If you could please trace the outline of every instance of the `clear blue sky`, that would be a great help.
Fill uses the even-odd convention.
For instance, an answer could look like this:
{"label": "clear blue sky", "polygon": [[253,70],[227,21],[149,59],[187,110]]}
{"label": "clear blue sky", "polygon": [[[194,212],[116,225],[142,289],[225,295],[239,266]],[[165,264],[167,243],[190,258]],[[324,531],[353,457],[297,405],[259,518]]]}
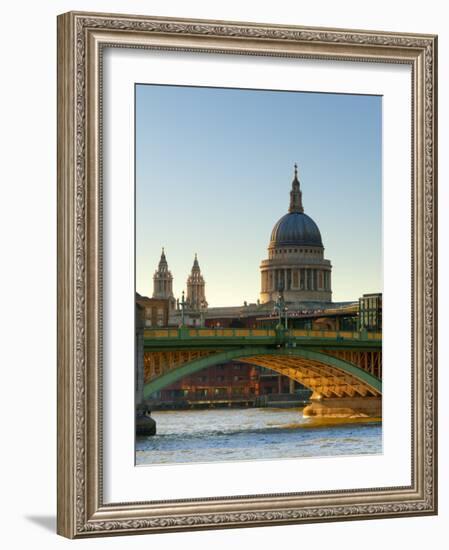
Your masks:
{"label": "clear blue sky", "polygon": [[260,289],[259,262],[267,257],[267,246],[273,225],[288,209],[294,161],[298,163],[305,212],[315,220],[321,231],[326,256],[333,264],[333,301],[355,300],[364,293],[382,291],[382,218],[381,97],[352,95],[147,85],[136,85],[136,289],[141,294],[151,296],[153,275],[163,245],[173,275],[175,296],[181,296],[196,253],[206,282],[206,296],[210,306],[239,305],[245,301],[256,302]]}

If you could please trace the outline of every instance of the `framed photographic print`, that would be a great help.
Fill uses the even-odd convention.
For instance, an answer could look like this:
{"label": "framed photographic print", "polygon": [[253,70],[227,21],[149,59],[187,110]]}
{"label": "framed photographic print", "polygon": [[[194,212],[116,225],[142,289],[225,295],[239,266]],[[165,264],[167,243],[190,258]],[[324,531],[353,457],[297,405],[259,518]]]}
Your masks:
{"label": "framed photographic print", "polygon": [[436,399],[436,36],[71,12],[58,17],[58,533],[73,538],[91,536],[435,514],[437,510]]}

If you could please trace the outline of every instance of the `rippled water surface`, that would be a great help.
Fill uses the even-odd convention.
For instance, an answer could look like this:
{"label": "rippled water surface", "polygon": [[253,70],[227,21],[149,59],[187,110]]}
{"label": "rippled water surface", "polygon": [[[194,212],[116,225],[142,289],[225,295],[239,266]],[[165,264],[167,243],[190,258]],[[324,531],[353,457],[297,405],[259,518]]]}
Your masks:
{"label": "rippled water surface", "polygon": [[152,415],[157,424],[157,436],[138,438],[136,444],[136,465],[168,463],[212,462],[219,461],[313,457],[371,454],[378,454],[382,452],[382,427],[379,421],[362,422],[358,419],[350,420],[320,420],[303,418],[301,410],[295,409],[283,409],[256,408],[252,409],[231,409],[172,411],[154,412]]}

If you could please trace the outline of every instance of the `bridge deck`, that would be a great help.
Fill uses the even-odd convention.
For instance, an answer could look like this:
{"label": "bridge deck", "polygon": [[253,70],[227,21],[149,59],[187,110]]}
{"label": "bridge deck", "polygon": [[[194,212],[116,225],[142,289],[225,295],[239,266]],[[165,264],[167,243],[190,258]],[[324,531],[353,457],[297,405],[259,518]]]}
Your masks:
{"label": "bridge deck", "polygon": [[[187,328],[147,329],[143,330],[145,338],[176,338],[185,337],[189,338],[200,337],[275,337],[277,333],[274,329],[255,329],[225,328],[221,329],[217,328],[212,329],[204,328]],[[359,339],[378,340],[382,340],[382,333],[378,332],[366,333],[362,333],[358,331],[337,331],[311,330],[291,329],[287,333],[293,337],[304,337],[309,338],[314,337],[335,339],[339,337],[347,339],[361,340]]]}
{"label": "bridge deck", "polygon": [[372,333],[365,332],[339,331],[307,330],[292,329],[287,331],[277,331],[272,329],[196,328],[186,328],[144,329],[144,345],[146,349],[182,347],[188,348],[194,346],[200,347],[223,346],[274,345],[280,342],[288,342],[294,345],[309,346],[315,346],[330,345],[339,347],[343,346],[361,348],[380,348],[382,344],[382,334],[378,332]]}

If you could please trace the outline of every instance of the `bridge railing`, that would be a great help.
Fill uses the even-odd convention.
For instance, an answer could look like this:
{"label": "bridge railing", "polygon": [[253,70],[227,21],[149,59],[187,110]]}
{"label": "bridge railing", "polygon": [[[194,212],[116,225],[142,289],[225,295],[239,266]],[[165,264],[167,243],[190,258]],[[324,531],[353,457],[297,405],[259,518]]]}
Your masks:
{"label": "bridge railing", "polygon": [[212,328],[186,328],[150,329],[146,328],[144,332],[146,338],[160,338],[193,337],[245,337],[275,337],[277,331],[270,329],[258,329]]}
{"label": "bridge railing", "polygon": [[[276,330],[272,329],[253,329],[231,328],[197,328],[184,327],[180,328],[153,329],[145,328],[144,335],[144,339],[171,339],[182,338],[187,339],[206,338],[275,338],[277,334]],[[291,329],[287,332],[289,337],[310,339],[313,338],[339,340],[382,340],[382,333],[378,332],[340,331]]]}

